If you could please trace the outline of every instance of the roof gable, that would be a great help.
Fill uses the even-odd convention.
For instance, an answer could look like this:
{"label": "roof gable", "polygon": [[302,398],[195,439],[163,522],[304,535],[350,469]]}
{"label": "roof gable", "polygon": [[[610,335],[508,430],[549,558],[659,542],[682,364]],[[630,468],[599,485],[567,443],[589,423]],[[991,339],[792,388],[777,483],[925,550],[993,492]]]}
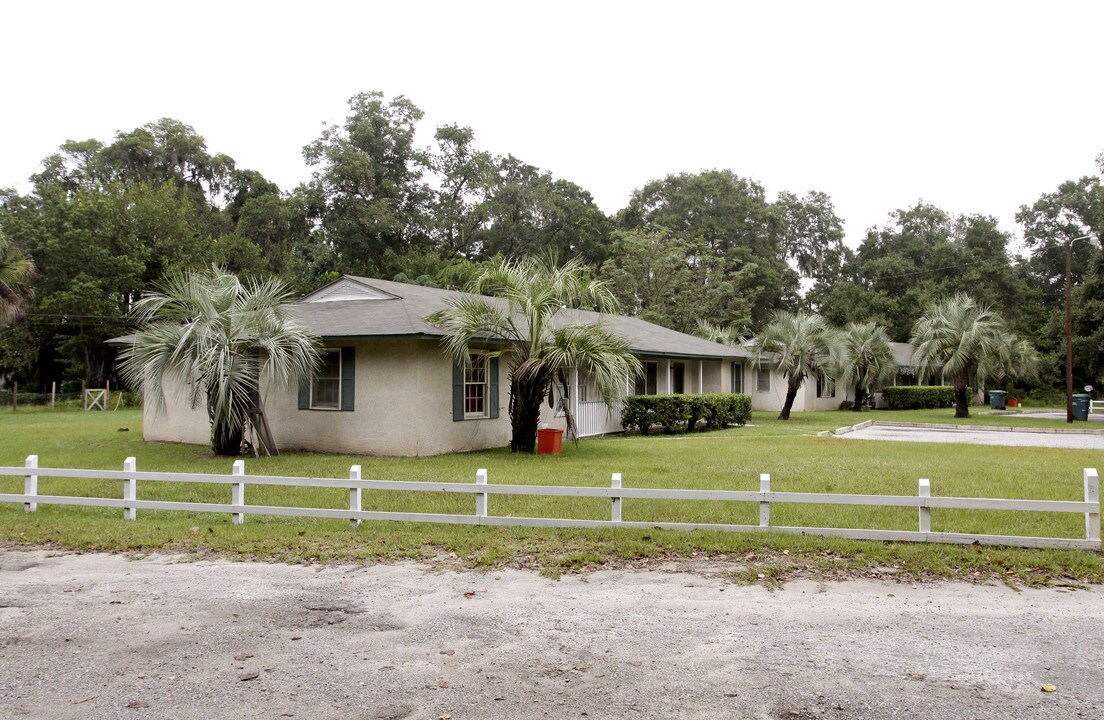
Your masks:
{"label": "roof gable", "polygon": [[343,277],[313,292],[299,301],[301,303],[308,303],[359,300],[388,300],[399,299],[399,296],[388,293],[347,276]]}

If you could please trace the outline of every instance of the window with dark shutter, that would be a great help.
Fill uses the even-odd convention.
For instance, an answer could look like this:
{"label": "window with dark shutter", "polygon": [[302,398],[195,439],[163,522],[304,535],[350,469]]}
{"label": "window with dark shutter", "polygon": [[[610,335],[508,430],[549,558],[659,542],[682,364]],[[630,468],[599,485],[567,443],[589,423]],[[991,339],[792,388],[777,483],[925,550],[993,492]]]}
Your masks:
{"label": "window with dark shutter", "polygon": [[498,379],[499,365],[499,358],[480,353],[472,353],[467,364],[453,362],[453,421],[499,417],[498,397],[500,392]]}
{"label": "window with dark shutter", "polygon": [[298,409],[336,410],[353,411],[355,406],[355,348],[345,348],[323,351],[321,364],[315,375],[309,381],[300,381],[298,393]]}

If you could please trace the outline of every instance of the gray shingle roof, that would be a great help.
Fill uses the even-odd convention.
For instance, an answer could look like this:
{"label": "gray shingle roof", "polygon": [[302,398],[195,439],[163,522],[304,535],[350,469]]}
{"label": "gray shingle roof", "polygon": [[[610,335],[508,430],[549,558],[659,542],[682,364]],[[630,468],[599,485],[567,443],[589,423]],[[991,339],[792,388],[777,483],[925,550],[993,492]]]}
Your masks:
{"label": "gray shingle roof", "polygon": [[[461,296],[459,292],[370,278],[344,276],[340,280],[309,295],[301,301],[290,306],[291,313],[315,333],[324,338],[357,338],[410,336],[431,338],[443,336],[443,331],[424,320],[426,316],[446,308],[449,300]],[[612,331],[629,339],[635,353],[646,355],[678,356],[700,358],[746,358],[752,356],[749,352],[665,328],[639,319],[566,308],[555,316],[557,324],[601,322]],[[335,284],[349,281],[395,297],[383,299],[317,300]],[[505,306],[505,301],[497,298],[486,298],[491,302]]]}

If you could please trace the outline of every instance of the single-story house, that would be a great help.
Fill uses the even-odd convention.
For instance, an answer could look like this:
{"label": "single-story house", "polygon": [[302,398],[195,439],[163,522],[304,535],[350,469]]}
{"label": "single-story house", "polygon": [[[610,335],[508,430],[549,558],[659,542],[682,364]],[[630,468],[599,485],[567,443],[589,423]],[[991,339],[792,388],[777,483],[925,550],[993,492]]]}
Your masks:
{"label": "single-story house", "polygon": [[[469,367],[456,364],[443,352],[441,329],[424,320],[460,294],[455,291],[354,276],[343,276],[291,305],[291,314],[322,338],[326,349],[321,372],[297,388],[271,387],[261,389],[268,423],[278,448],[366,454],[417,456],[506,446],[510,440],[508,368],[499,366],[499,359],[474,353]],[[645,371],[639,379],[626,378],[628,394],[743,392],[751,396],[754,410],[779,411],[787,391],[785,381],[774,367],[753,365],[752,352],[681,333],[635,318],[565,308],[555,317],[558,323],[601,322],[612,331],[628,338]],[[567,405],[580,437],[621,431],[620,409],[605,406],[583,367],[571,371],[566,396],[557,391],[554,408],[544,404],[541,423],[565,430],[567,422],[560,405]],[[190,409],[185,393],[166,388],[167,412],[158,414],[151,403],[146,403],[145,434],[146,440],[208,444],[209,428],[205,408]],[[840,401],[828,392],[829,383],[809,381],[795,400],[794,411],[837,408]]]}

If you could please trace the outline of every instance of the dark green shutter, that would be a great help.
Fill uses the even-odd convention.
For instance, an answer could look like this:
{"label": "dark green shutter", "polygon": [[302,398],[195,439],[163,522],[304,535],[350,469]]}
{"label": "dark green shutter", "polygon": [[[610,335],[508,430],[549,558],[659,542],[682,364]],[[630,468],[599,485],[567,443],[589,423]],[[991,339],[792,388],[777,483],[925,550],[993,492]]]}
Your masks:
{"label": "dark green shutter", "polygon": [[299,379],[298,396],[298,409],[303,410],[309,409],[310,405],[310,391],[311,379]]}
{"label": "dark green shutter", "polygon": [[499,358],[493,356],[490,360],[489,375],[489,387],[488,391],[489,415],[490,418],[499,418]]}
{"label": "dark green shutter", "polygon": [[453,363],[453,393],[452,397],[453,421],[464,421],[464,389],[465,369],[463,363],[455,361]]}
{"label": "dark green shutter", "polygon": [[354,411],[355,384],[355,348],[351,347],[345,347],[341,349],[341,392],[340,409],[343,411]]}

